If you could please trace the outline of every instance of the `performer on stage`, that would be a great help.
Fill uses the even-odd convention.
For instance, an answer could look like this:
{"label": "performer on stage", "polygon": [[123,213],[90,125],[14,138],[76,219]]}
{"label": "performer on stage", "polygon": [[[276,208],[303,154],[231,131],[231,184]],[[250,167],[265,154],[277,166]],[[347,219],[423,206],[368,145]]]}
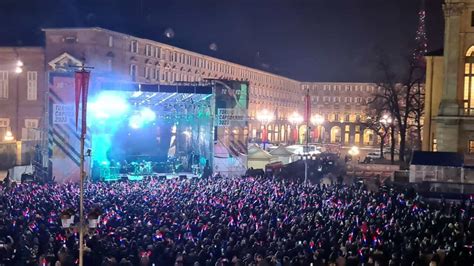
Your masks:
{"label": "performer on stage", "polygon": [[206,160],[206,164],[203,171],[201,178],[208,178],[212,177],[212,170],[209,163],[209,160]]}

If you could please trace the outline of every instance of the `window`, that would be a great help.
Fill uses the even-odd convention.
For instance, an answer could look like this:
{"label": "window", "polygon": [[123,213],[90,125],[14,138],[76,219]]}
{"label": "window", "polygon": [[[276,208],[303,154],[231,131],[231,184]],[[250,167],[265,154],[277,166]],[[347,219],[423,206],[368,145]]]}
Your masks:
{"label": "window", "polygon": [[27,74],[27,100],[32,101],[36,101],[37,99],[37,72],[35,71],[28,71]]}
{"label": "window", "polygon": [[133,81],[137,80],[136,79],[137,73],[137,66],[135,64],[131,64],[130,67],[130,75]]}
{"label": "window", "polygon": [[25,119],[25,127],[28,128],[38,128],[38,119]]}
{"label": "window", "polygon": [[474,115],[474,46],[471,46],[466,54],[465,60],[464,81],[463,101],[464,115]]}
{"label": "window", "polygon": [[160,76],[160,72],[159,68],[156,68],[154,72],[155,74],[154,75],[154,79],[157,80],[158,80]]}
{"label": "window", "polygon": [[474,27],[474,11],[471,11],[471,27]]}
{"label": "window", "polygon": [[345,122],[349,122],[350,120],[350,115],[349,114],[345,114]]}
{"label": "window", "polygon": [[144,69],[144,77],[147,79],[151,78],[150,77],[150,68],[147,66],[145,66]]}
{"label": "window", "polygon": [[155,50],[154,55],[156,58],[160,58],[161,56],[161,51],[160,47],[155,47]]}
{"label": "window", "polygon": [[433,152],[437,152],[438,151],[437,148],[437,139],[435,138],[433,138],[432,150]]}
{"label": "window", "polygon": [[10,122],[8,118],[0,118],[0,128],[5,128],[9,127],[9,122]]}
{"label": "window", "polygon": [[108,41],[108,47],[113,47],[113,36],[109,36]]}
{"label": "window", "polygon": [[148,56],[152,56],[153,50],[151,46],[152,45],[148,45],[148,43],[145,47],[145,55]]}
{"label": "window", "polygon": [[469,140],[469,153],[472,154],[474,153],[474,140]]}
{"label": "window", "polygon": [[9,82],[8,77],[8,72],[6,71],[0,71],[0,98],[3,98],[7,99],[8,97],[8,86]]}
{"label": "window", "polygon": [[39,122],[38,123],[38,119],[25,119],[25,126],[26,127],[22,128],[22,140],[39,140],[40,138],[40,131],[37,130]]}
{"label": "window", "polygon": [[138,53],[138,42],[134,40],[132,42],[131,40],[130,47],[130,52],[134,53]]}

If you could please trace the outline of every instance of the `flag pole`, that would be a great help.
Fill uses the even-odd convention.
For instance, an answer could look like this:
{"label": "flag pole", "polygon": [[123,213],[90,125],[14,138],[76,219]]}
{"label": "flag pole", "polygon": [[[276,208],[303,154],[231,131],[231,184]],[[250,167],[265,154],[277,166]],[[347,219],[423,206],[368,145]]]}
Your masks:
{"label": "flag pole", "polygon": [[85,70],[83,65],[80,70],[75,73],[75,78],[76,106],[76,130],[77,128],[79,103],[82,95],[81,116],[81,123],[80,146],[80,184],[79,215],[80,219],[79,232],[79,266],[84,266],[84,236],[86,227],[84,213],[84,194],[85,172],[85,137],[87,130],[87,99],[90,75],[90,72]]}
{"label": "flag pole", "polygon": [[[79,240],[79,266],[83,266],[84,241],[84,225],[85,227],[84,220],[84,180],[85,176],[84,165],[84,154],[85,138],[85,134],[84,130],[81,130],[81,134],[80,153],[80,217]],[[82,113],[84,116],[84,109],[83,107]]]}

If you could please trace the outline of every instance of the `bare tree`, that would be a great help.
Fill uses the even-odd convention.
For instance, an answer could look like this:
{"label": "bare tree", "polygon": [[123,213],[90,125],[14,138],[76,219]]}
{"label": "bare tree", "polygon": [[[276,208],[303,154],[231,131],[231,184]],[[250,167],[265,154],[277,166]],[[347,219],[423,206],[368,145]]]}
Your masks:
{"label": "bare tree", "polygon": [[415,150],[422,150],[422,135],[421,137],[423,123],[422,122],[422,118],[424,114],[424,107],[425,97],[424,88],[424,84],[418,83],[414,88],[413,94],[411,96],[411,107],[409,117],[409,126],[415,134]]}
{"label": "bare tree", "polygon": [[366,120],[366,126],[376,133],[380,140],[380,159],[384,158],[384,150],[385,140],[389,132],[389,127],[387,123],[382,122],[383,119],[387,119],[386,116],[388,112],[387,106],[385,105],[385,101],[379,98],[377,98],[372,101],[368,103],[369,107],[368,116]]}
{"label": "bare tree", "polygon": [[[375,100],[380,100],[384,103],[393,120],[394,125],[398,131],[400,139],[399,150],[399,159],[403,165],[405,162],[407,129],[409,128],[411,120],[411,116],[415,114],[420,115],[416,120],[421,120],[421,116],[422,112],[414,112],[422,108],[421,91],[417,89],[424,80],[424,68],[412,59],[408,63],[407,67],[396,72],[393,70],[394,66],[390,64],[389,59],[385,58],[379,61],[379,68],[381,75],[381,80],[378,84],[379,89],[375,94]],[[415,109],[415,103],[418,103]]]}

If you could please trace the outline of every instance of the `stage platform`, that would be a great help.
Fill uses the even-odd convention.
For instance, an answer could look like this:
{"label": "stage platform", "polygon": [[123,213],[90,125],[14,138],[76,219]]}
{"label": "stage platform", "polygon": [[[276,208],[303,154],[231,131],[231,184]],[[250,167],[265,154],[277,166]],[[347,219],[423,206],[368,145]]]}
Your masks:
{"label": "stage platform", "polygon": [[196,178],[200,177],[199,176],[190,172],[180,172],[176,173],[157,173],[142,175],[126,174],[122,174],[116,179],[108,179],[104,181],[115,181],[122,180],[126,179],[132,181],[140,181],[147,177],[164,178],[165,176],[167,180],[168,179],[181,178],[181,177],[191,179]]}

